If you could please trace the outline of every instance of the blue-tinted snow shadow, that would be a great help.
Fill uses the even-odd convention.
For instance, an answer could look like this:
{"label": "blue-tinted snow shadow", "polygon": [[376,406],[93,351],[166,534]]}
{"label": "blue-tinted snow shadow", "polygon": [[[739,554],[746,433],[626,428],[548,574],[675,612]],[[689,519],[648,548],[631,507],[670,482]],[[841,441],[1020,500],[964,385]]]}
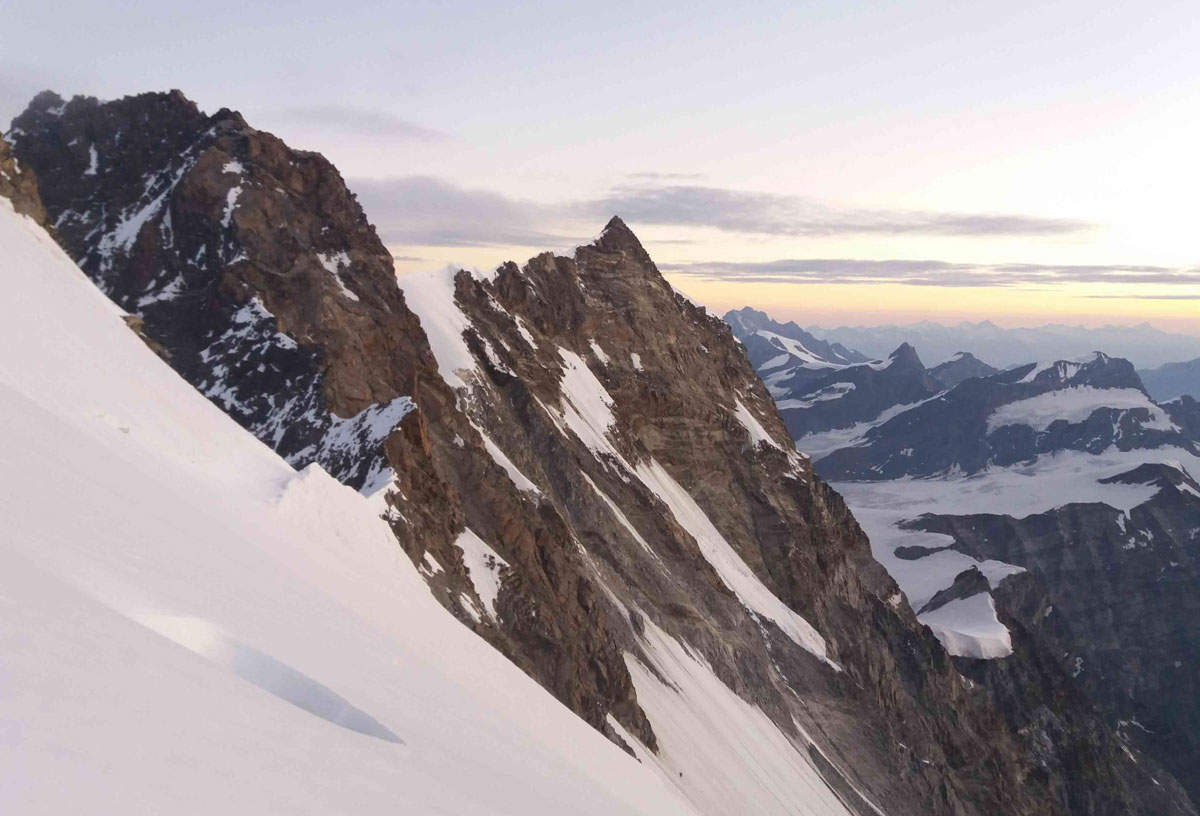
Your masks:
{"label": "blue-tinted snow shadow", "polygon": [[256,686],[326,721],[355,732],[396,744],[405,744],[404,740],[366,712],[356,707],[332,690],[301,672],[263,652],[229,637],[205,620],[199,618],[153,614],[132,616],[148,628],[212,662],[223,667]]}
{"label": "blue-tinted snow shadow", "polygon": [[366,712],[354,706],[335,692],[304,674],[260,651],[240,643],[229,642],[232,653],[229,668],[240,677],[268,692],[312,714],[349,730],[397,744],[405,744],[401,738]]}

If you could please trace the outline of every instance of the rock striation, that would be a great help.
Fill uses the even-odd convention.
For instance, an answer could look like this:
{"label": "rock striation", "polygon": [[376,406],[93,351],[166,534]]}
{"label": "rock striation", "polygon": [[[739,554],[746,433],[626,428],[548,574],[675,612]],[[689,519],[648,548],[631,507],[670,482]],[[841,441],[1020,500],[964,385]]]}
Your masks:
{"label": "rock striation", "polygon": [[1196,813],[1170,777],[1126,749],[1071,686],[1061,666],[1035,645],[973,667],[951,659],[904,601],[845,504],[792,446],[770,396],[728,325],[674,293],[630,228],[614,217],[596,241],[567,257],[546,254],[481,275],[460,271],[396,279],[387,250],[335,169],[319,155],[294,150],[227,110],[207,117],[177,91],[106,102],[42,94],[14,123],[15,154],[38,173],[47,210],[70,254],[116,303],[141,321],[145,335],[182,376],[295,466],[317,462],[343,481],[384,499],[396,539],[443,605],[591,724],[681,789],[703,812],[951,814]]}

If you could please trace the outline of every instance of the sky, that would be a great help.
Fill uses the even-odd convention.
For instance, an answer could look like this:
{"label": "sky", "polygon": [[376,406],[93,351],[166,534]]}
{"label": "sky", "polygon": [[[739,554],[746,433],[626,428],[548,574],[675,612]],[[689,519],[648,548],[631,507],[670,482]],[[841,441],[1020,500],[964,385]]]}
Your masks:
{"label": "sky", "polygon": [[228,106],[298,148],[321,151],[339,167],[396,258],[399,273],[452,264],[484,268],[591,241],[612,214],[622,215],[675,286],[717,311],[750,304],[785,319],[823,325],[990,319],[1003,325],[1140,323],[1200,335],[1200,254],[1195,199],[1200,180],[1200,17],[1193,2],[888,2],[599,3],[391,2],[107,2],[0,0],[0,122],[7,123],[39,89],[109,98],[177,87],[209,112]]}

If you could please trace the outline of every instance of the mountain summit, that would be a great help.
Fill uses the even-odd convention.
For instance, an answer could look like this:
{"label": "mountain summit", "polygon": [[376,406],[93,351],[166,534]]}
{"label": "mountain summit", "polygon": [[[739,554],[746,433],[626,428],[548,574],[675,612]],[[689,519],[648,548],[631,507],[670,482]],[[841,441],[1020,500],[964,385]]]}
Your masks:
{"label": "mountain summit", "polygon": [[[46,207],[79,265],[119,306],[141,318],[145,337],[186,381],[298,469],[325,468],[383,516],[395,550],[445,612],[494,647],[571,711],[648,769],[699,813],[844,814],[941,814],[1195,813],[1148,759],[1128,752],[1055,664],[1015,626],[1008,658],[957,664],[917,617],[844,504],[790,443],[786,427],[729,326],[675,293],[619,218],[569,258],[546,253],[484,274],[446,271],[395,278],[387,252],[334,167],[318,155],[294,150],[227,111],[208,117],[174,94],[148,94],[105,103],[83,98],[31,107],[16,122],[16,155],[42,177]],[[838,363],[866,394],[874,379],[921,365],[905,351],[895,361]],[[417,733],[405,756],[420,763],[433,744]]]}

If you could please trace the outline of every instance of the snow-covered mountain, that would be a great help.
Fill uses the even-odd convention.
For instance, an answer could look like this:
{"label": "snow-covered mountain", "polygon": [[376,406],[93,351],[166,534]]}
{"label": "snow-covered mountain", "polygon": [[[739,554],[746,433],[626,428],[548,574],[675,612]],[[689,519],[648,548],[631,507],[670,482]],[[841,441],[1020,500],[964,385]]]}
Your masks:
{"label": "snow-covered mountain", "polygon": [[1079,360],[1031,364],[963,382],[919,403],[887,411],[854,427],[798,437],[798,447],[814,454],[817,471],[833,481],[872,540],[873,553],[903,588],[914,608],[953,653],[985,658],[1010,654],[1014,622],[1038,638],[1100,706],[1128,744],[1142,747],[1174,772],[1194,793],[1200,785],[1200,705],[1200,456],[1200,411],[1189,397],[1161,404],[1150,399],[1130,362],[1095,353]]}
{"label": "snow-covered mountain", "polygon": [[928,360],[944,360],[961,350],[966,350],[995,366],[1006,368],[1040,359],[1078,359],[1100,348],[1116,357],[1128,359],[1140,368],[1152,368],[1172,361],[1187,360],[1200,356],[1200,337],[1162,331],[1150,325],[1089,327],[1058,325],[1024,328],[1001,327],[989,321],[974,323],[966,322],[948,326],[926,321],[914,324],[825,328],[817,326],[805,327],[811,335],[829,343],[837,343],[873,356],[882,356],[903,343],[914,345]]}
{"label": "snow-covered mountain", "polygon": [[793,322],[782,324],[771,319],[766,313],[746,307],[739,310],[730,310],[723,318],[730,326],[735,337],[742,342],[751,363],[761,373],[770,372],[771,383],[794,386],[848,366],[872,361],[869,357],[840,345],[827,343],[813,336]]}
{"label": "snow-covered mountain", "polygon": [[[212,551],[224,566],[208,575],[203,544],[185,536],[162,550],[177,582],[226,589],[180,613],[213,622],[220,636],[184,627],[183,640],[235,667],[280,661],[314,679],[356,710],[404,741],[430,722],[447,720],[442,742],[475,740],[462,766],[446,751],[401,759],[413,777],[440,761],[426,787],[508,776],[501,813],[523,795],[559,797],[557,812],[586,812],[568,800],[592,783],[611,790],[597,810],[726,814],[941,814],[1196,813],[1169,775],[1123,745],[1044,647],[1011,622],[1010,659],[954,662],[912,609],[954,608],[953,592],[916,607],[871,555],[869,543],[842,501],[793,448],[769,394],[727,325],[673,292],[631,230],[614,217],[594,244],[483,274],[441,272],[395,279],[390,258],[336,170],[319,156],[294,150],[225,109],[209,117],[175,91],[108,102],[41,95],[14,123],[15,154],[40,176],[46,208],[65,247],[153,350],[214,405],[275,452],[266,495],[239,477],[213,487],[224,525],[262,527],[256,499],[306,527],[294,565],[285,550],[276,560],[306,578],[313,558],[341,591],[368,573],[367,597],[378,595],[388,631],[414,628],[396,648],[351,634],[337,647],[344,666],[333,679],[320,672],[336,655],[321,653],[295,664],[343,619],[317,603],[318,623],[293,610],[310,602],[290,580],[259,592],[269,573],[252,555],[278,538],[244,544],[240,533]],[[492,671],[458,646],[491,646],[561,703],[549,713]],[[393,678],[413,664],[458,667],[471,681],[444,672],[430,681],[471,692],[438,705]],[[172,761],[206,767],[190,742],[151,733],[120,753],[133,762],[146,745]],[[381,535],[370,558],[339,537],[341,505],[369,508],[361,523]],[[598,762],[544,736],[568,710],[579,718],[562,742],[589,724]],[[133,548],[119,575],[124,588],[156,587],[145,552]],[[367,791],[385,789],[349,756],[326,770]],[[152,504],[147,512],[164,537],[194,514]],[[56,383],[61,370],[51,361],[21,370],[18,382]],[[139,416],[159,410],[159,389],[130,384]],[[518,707],[531,720],[500,739],[489,725]],[[124,663],[160,672],[157,655],[132,646]],[[206,746],[224,734],[222,712],[206,708]],[[191,496],[209,495],[169,470],[161,481]],[[416,592],[441,623],[403,607]],[[105,515],[106,542],[124,535],[124,521]],[[288,490],[321,481],[337,499]],[[304,746],[305,739],[282,722],[271,733]],[[447,812],[490,812],[482,805],[453,800]],[[156,460],[149,444],[132,454],[149,472]],[[107,480],[85,470],[89,483],[125,485],[124,470]],[[64,581],[87,536],[62,558]],[[118,440],[126,437],[123,407],[111,413]],[[65,451],[38,465],[70,469]],[[104,358],[79,357],[103,378]],[[420,708],[395,722],[381,715],[402,708]],[[218,450],[218,471],[241,461]],[[320,465],[360,495],[322,478]],[[70,339],[70,322],[46,335]],[[350,591],[333,599],[357,610]],[[541,762],[543,745],[564,756]],[[171,442],[192,450],[189,434]],[[487,773],[473,771],[495,752]]]}

